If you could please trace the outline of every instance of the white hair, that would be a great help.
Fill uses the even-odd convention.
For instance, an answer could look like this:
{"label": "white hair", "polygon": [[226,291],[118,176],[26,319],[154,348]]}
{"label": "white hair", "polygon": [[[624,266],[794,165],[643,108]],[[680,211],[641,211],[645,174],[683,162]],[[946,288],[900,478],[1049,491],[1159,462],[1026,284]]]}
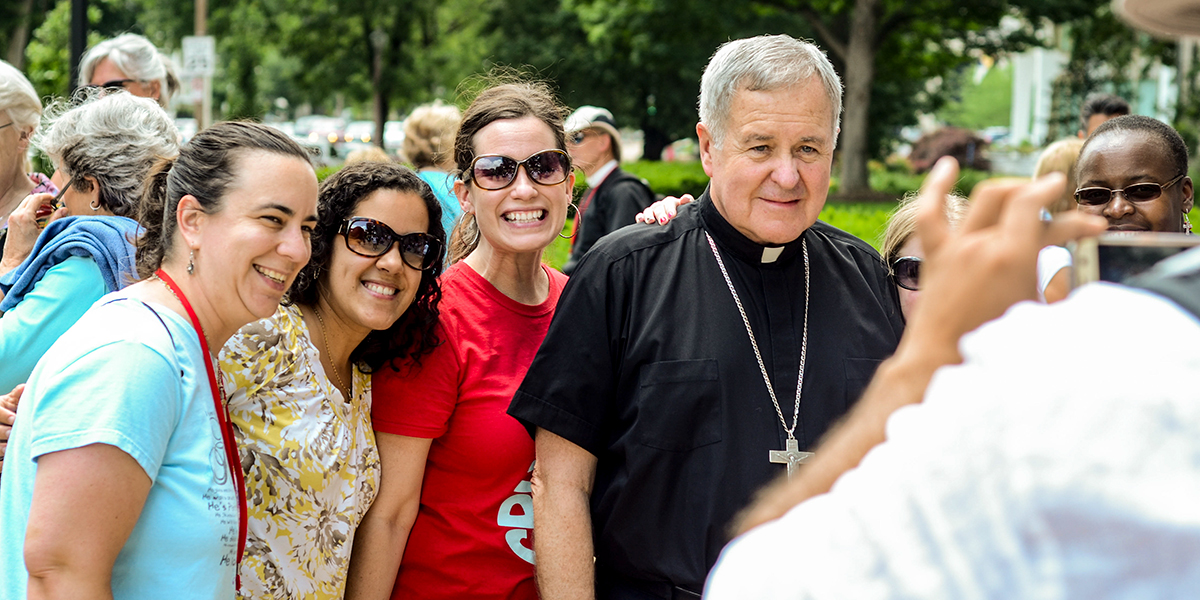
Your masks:
{"label": "white hair", "polygon": [[90,185],[83,177],[93,177],[99,185],[100,202],[116,215],[134,217],[147,175],[158,160],[175,158],[179,151],[177,130],[168,114],[151,99],[138,97],[123,91],[104,93],[97,91],[84,98],[82,104],[75,105],[65,100],[60,100],[48,108],[39,132],[34,136],[34,144],[49,156],[56,168],[75,179],[72,185],[84,192],[90,191]]}
{"label": "white hair", "polygon": [[93,73],[101,61],[106,58],[128,78],[144,82],[159,81],[159,104],[165,108],[169,105],[170,98],[180,89],[180,83],[173,64],[167,56],[162,53],[145,37],[137,34],[126,33],[99,43],[88,50],[81,60],[78,86],[83,86],[90,84]]}
{"label": "white hair", "polygon": [[718,48],[710,60],[702,76],[699,103],[699,118],[711,134],[714,145],[721,147],[728,126],[729,114],[735,93],[740,90],[757,91],[772,91],[803,83],[816,76],[824,88],[834,114],[833,131],[839,127],[842,108],[842,84],[832,65],[824,53],[814,44],[781,34],[760,36],[727,42]]}
{"label": "white hair", "polygon": [[0,60],[0,110],[5,111],[13,123],[18,127],[24,130],[33,130],[37,125],[42,112],[42,106],[39,98],[33,86],[21,72],[6,61]]}

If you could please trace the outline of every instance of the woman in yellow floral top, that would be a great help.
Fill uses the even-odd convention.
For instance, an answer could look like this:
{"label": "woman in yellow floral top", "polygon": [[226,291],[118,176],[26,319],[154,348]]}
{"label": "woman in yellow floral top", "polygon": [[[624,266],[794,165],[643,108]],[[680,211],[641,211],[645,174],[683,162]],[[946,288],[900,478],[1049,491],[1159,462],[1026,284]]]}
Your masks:
{"label": "woman in yellow floral top", "polygon": [[319,222],[312,235],[312,256],[275,316],[247,325],[225,345],[219,360],[231,393],[228,402],[245,474],[249,520],[247,545],[240,567],[240,598],[342,599],[355,530],[374,498],[379,484],[379,459],[371,424],[370,372],[383,367],[397,368],[427,353],[436,343],[433,333],[440,294],[435,280],[442,267],[442,232],[439,203],[430,188],[406,167],[381,163],[359,163],[335,173],[320,187]]}

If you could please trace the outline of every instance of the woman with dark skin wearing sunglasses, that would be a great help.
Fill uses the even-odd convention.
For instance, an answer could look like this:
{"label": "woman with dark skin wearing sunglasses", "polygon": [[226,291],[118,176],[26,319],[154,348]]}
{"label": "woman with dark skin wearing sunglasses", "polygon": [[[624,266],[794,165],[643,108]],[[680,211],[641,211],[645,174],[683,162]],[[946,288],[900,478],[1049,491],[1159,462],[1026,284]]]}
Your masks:
{"label": "woman with dark skin wearing sunglasses", "polygon": [[1137,115],[1128,115],[1109,120],[1099,127],[1084,144],[1078,162],[1078,186],[1075,196],[1079,211],[1106,217],[1110,231],[1143,232],[1191,232],[1191,226],[1186,215],[1193,207],[1193,183],[1187,175],[1188,155],[1186,144],[1173,128],[1155,119]]}
{"label": "woman with dark skin wearing sunglasses", "polygon": [[380,483],[380,464],[370,419],[372,400],[371,371],[391,371],[433,349],[439,294],[436,279],[442,260],[440,205],[428,186],[406,167],[382,163],[361,163],[344,168],[325,181],[320,190],[319,220],[311,236],[312,257],[274,316],[245,326],[223,348],[219,361],[229,389],[228,406],[244,469],[249,517],[246,551],[239,566],[242,598],[339,599],[343,596],[356,529],[374,499]]}
{"label": "woman with dark skin wearing sunglasses", "polygon": [[454,189],[465,211],[451,239],[451,266],[443,276],[439,337],[445,342],[411,372],[378,371],[374,381],[377,397],[372,414],[383,467],[381,490],[356,539],[347,598],[455,598],[536,599],[533,567],[530,475],[535,449],[525,429],[505,412],[545,334],[567,277],[541,263],[544,252],[563,228],[574,182],[562,125],[565,112],[545,86],[522,83],[496,86],[483,92],[465,112],[455,143],[455,161],[461,173]]}

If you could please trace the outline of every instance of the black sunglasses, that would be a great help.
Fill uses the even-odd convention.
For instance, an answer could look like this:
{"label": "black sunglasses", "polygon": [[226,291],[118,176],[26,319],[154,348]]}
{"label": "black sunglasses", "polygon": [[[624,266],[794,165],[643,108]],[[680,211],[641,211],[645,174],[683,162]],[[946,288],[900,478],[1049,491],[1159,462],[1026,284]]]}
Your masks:
{"label": "black sunglasses", "polygon": [[548,149],[536,153],[521,161],[502,155],[485,155],[476,157],[465,175],[479,187],[486,190],[499,190],[505,188],[515,180],[519,168],[524,166],[529,177],[535,182],[542,185],[555,185],[564,182],[571,170],[570,159],[566,152],[556,149]]}
{"label": "black sunglasses", "polygon": [[127,83],[134,83],[138,81],[134,79],[118,79],[105,82],[101,84],[90,84],[82,87],[87,90],[102,89],[109,91],[124,90]]}
{"label": "black sunglasses", "polygon": [[1121,193],[1128,201],[1137,203],[1150,201],[1159,198],[1165,189],[1178,182],[1186,175],[1181,174],[1164,184],[1150,182],[1134,184],[1122,189],[1111,189],[1103,187],[1090,187],[1078,189],[1074,195],[1078,205],[1097,206],[1108,204],[1117,193]]}
{"label": "black sunglasses", "polygon": [[906,256],[895,259],[892,264],[892,268],[893,278],[897,285],[905,289],[912,291],[919,291],[919,278],[922,259],[917,257]]}
{"label": "black sunglasses", "polygon": [[350,217],[343,221],[337,233],[345,236],[345,242],[348,249],[357,254],[367,257],[379,257],[390,251],[394,244],[399,244],[400,255],[404,263],[413,269],[425,271],[431,268],[441,253],[442,243],[433,236],[423,232],[417,232],[399,235],[384,223],[366,217]]}

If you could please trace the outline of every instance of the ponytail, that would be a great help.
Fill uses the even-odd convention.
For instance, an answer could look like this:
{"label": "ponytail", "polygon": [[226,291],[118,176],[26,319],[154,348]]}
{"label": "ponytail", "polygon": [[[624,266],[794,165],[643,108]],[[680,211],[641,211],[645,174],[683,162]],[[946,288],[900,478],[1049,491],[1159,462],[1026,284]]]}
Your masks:
{"label": "ponytail", "polygon": [[474,212],[467,212],[462,215],[449,236],[449,265],[454,264],[467,257],[478,247],[480,235],[477,221]]}
{"label": "ponytail", "polygon": [[168,211],[174,212],[168,201],[168,177],[176,159],[160,159],[153,167],[146,181],[142,199],[139,204],[137,219],[142,226],[143,230],[136,244],[136,264],[139,277],[148,279],[162,264],[165,257],[168,241],[173,233],[175,222],[174,214],[167,215]]}

